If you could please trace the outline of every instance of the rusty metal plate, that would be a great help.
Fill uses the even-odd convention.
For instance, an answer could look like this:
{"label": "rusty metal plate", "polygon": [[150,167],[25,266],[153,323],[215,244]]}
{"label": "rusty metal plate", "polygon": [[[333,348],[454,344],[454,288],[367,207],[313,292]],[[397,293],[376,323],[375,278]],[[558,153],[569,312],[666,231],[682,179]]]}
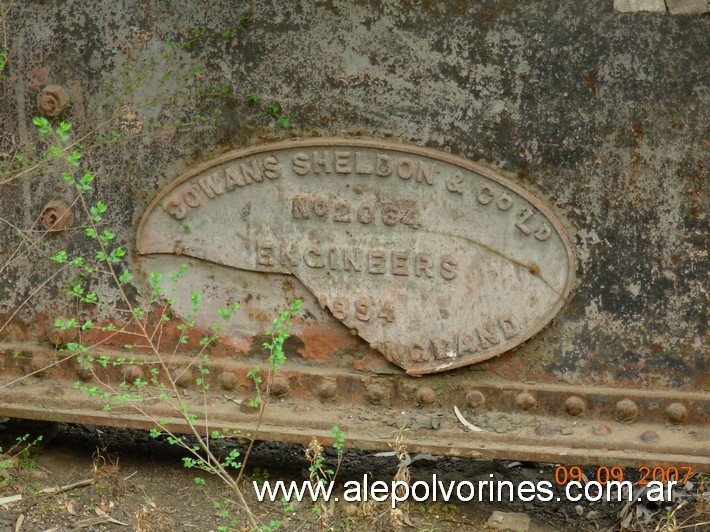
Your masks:
{"label": "rusty metal plate", "polygon": [[409,374],[427,374],[476,363],[511,350],[541,330],[556,314],[568,298],[574,279],[575,251],[561,223],[537,196],[489,169],[463,159],[429,149],[369,140],[316,139],[278,143],[229,153],[194,169],[162,190],[149,207],[140,223],[137,242],[140,255],[179,254],[246,271],[295,276],[336,319]]}

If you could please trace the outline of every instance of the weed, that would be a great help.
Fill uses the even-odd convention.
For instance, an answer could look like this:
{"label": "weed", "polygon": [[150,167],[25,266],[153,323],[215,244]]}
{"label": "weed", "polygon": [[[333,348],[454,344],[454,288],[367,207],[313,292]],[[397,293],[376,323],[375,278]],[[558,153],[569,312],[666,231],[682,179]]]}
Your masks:
{"label": "weed", "polygon": [[[407,493],[403,484],[409,485],[411,478],[410,471],[408,465],[410,462],[406,446],[404,443],[404,436],[406,429],[401,427],[394,442],[391,446],[398,461],[398,467],[393,479],[396,484],[395,492],[400,499]],[[397,507],[391,509],[390,514],[390,523],[393,529],[397,530],[401,529],[407,519],[408,505],[407,501],[399,503]]]}
{"label": "weed", "polygon": [[10,448],[6,450],[0,447],[0,477],[2,477],[2,481],[0,481],[0,485],[6,485],[11,478],[10,471],[14,469],[23,468],[30,469],[36,467],[37,458],[35,451],[38,445],[43,439],[41,435],[32,439],[28,433],[23,436],[19,436]]}

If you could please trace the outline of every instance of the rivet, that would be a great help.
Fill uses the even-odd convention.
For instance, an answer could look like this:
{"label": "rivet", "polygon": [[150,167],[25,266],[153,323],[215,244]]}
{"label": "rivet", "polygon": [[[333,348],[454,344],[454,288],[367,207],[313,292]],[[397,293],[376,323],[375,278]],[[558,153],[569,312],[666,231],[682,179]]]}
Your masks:
{"label": "rivet", "polygon": [[261,407],[260,405],[251,405],[249,400],[244,400],[239,407],[240,412],[247,414],[255,414],[259,412]]}
{"label": "rivet", "polygon": [[616,403],[616,414],[619,419],[623,421],[629,421],[637,417],[638,413],[638,408],[635,402],[629,399],[624,399]]}
{"label": "rivet", "polygon": [[51,361],[43,356],[36,355],[32,357],[31,364],[31,369],[33,374],[37,377],[41,377],[46,375],[49,365],[50,367]]}
{"label": "rivet", "polygon": [[551,428],[549,426],[545,425],[540,425],[535,428],[535,431],[536,435],[541,436],[549,436],[553,432]]}
{"label": "rivet", "polygon": [[136,365],[127,365],[123,370],[123,375],[124,379],[127,383],[132,384],[138,380],[142,380],[143,376],[143,372],[142,368]]}
{"label": "rivet", "polygon": [[[78,339],[78,334],[76,328],[63,329],[59,327],[53,326],[46,332],[46,338],[51,345],[55,347],[64,348],[69,343]],[[57,318],[65,323],[70,321],[69,318],[61,317]]]}
{"label": "rivet", "polygon": [[285,378],[280,376],[276,376],[273,380],[270,387],[270,394],[275,397],[280,397],[284,396],[288,394],[290,390],[290,386],[289,381]]}
{"label": "rivet", "polygon": [[646,443],[654,443],[658,441],[659,439],[659,435],[654,431],[645,431],[640,437],[641,440]]}
{"label": "rivet", "polygon": [[321,384],[318,392],[321,398],[326,399],[330,399],[336,396],[337,390],[336,384],[330,381],[326,381]]}
{"label": "rivet", "polygon": [[516,397],[516,403],[518,407],[522,410],[526,411],[531,410],[536,406],[537,402],[533,395],[528,392],[520,392]]}
{"label": "rivet", "polygon": [[193,384],[193,375],[191,369],[176,368],[171,371],[171,378],[177,387],[186,388]]}
{"label": "rivet", "polygon": [[67,204],[60,200],[52,200],[45,205],[40,216],[41,223],[43,228],[48,231],[59,231],[65,228],[69,224],[71,217],[71,212]]}
{"label": "rivet", "polygon": [[58,118],[63,114],[69,103],[68,93],[63,87],[55,85],[48,85],[38,94],[36,102],[38,109],[43,116],[49,118]]}
{"label": "rivet", "polygon": [[570,396],[565,402],[565,409],[568,414],[572,416],[577,416],[583,413],[586,407],[584,401],[580,398],[576,396]]}
{"label": "rivet", "polygon": [[677,424],[683,423],[687,419],[688,413],[686,406],[681,403],[676,402],[669,405],[666,409],[666,413],[670,421]]}
{"label": "rivet", "polygon": [[596,426],[592,428],[592,433],[596,436],[607,436],[611,434],[611,429],[606,425],[602,425],[600,426]]}
{"label": "rivet", "polygon": [[81,380],[86,381],[90,380],[93,376],[93,373],[90,367],[83,363],[76,363],[75,368],[77,374]]}
{"label": "rivet", "polygon": [[476,408],[485,404],[485,397],[481,391],[475,390],[470,390],[466,395],[465,400],[467,405],[471,408]]}
{"label": "rivet", "polygon": [[226,371],[220,374],[219,379],[221,385],[223,389],[231,390],[236,387],[237,382],[237,378],[234,372]]}
{"label": "rivet", "polygon": [[436,395],[433,389],[429,387],[419,387],[416,391],[415,395],[417,403],[421,405],[428,405],[433,403],[436,399]]}
{"label": "rivet", "polygon": [[386,395],[386,391],[384,387],[380,384],[374,384],[367,389],[367,395],[370,401],[375,404],[379,404],[385,399]]}

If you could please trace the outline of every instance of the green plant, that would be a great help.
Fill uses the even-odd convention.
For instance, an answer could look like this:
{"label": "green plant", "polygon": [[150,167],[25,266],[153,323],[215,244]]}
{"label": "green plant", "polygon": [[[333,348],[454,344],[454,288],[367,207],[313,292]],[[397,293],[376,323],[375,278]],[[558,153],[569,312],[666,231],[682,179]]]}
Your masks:
{"label": "green plant", "polygon": [[[94,286],[98,283],[98,276],[106,276],[118,290],[121,305],[118,309],[127,316],[126,324],[98,327],[90,317],[78,315],[68,319],[56,318],[55,325],[61,330],[75,329],[79,332],[79,340],[69,342],[60,350],[68,359],[74,357],[93,377],[91,382],[77,381],[75,387],[92,396],[107,400],[103,410],[109,411],[116,405],[132,408],[152,421],[155,426],[149,433],[154,437],[164,436],[169,443],[181,446],[189,453],[183,459],[184,467],[198,469],[218,477],[233,490],[253,527],[258,526],[238,483],[230,474],[229,470],[243,471],[239,453],[235,448],[225,457],[221,458],[214,454],[210,446],[210,440],[231,436],[227,429],[209,431],[206,401],[203,405],[203,415],[199,425],[205,425],[208,434],[204,438],[198,426],[198,413],[184,402],[176,384],[176,378],[160,342],[163,325],[171,320],[167,310],[172,298],[162,285],[162,275],[154,273],[149,278],[152,296],[146,309],[134,306],[126,291],[126,286],[134,277],[124,263],[125,248],[116,244],[116,234],[103,225],[109,207],[100,199],[88,200],[93,193],[94,174],[81,169],[82,154],[70,140],[71,126],[63,121],[54,126],[46,118],[36,118],[34,122],[41,136],[50,140],[49,150],[54,159],[66,165],[61,177],[77,196],[77,203],[86,216],[85,235],[94,241],[96,251],[89,257],[77,256],[72,258],[66,250],[60,250],[52,257],[52,261],[70,269],[75,275],[69,280],[66,294],[75,301],[77,306],[104,308],[109,303],[102,300]],[[142,349],[150,351],[153,361],[147,374],[141,373],[116,385],[103,379],[93,370],[99,367],[142,366],[146,364],[133,357],[112,358],[106,355],[96,356],[92,350],[97,346],[83,343],[81,333],[97,329],[112,335],[120,333],[133,335]],[[274,372],[285,362],[284,343],[289,336],[290,319],[298,313],[301,303],[297,301],[275,319],[273,328],[266,332],[272,340],[263,344],[269,352],[265,391],[260,386],[259,367],[252,370],[259,403],[263,415],[263,400],[267,397]],[[234,316],[239,307],[235,304],[218,310],[218,321],[209,334],[199,337],[199,350],[192,360],[199,373],[195,383],[202,388],[205,401],[207,396],[210,355],[208,349],[219,337],[225,322]],[[156,419],[145,410],[143,406],[148,399],[156,399],[173,409],[184,421],[193,437],[189,443],[172,432],[167,419]],[[195,328],[195,317],[201,307],[201,296],[194,291],[191,295],[192,309],[177,327],[180,332],[177,344],[172,348],[172,354],[194,334],[201,334]],[[150,308],[161,308],[155,326],[149,326]],[[182,266],[177,273],[169,277],[173,288],[186,269]],[[205,478],[197,476],[194,483],[201,485],[205,483]],[[124,344],[124,349],[132,350],[136,344]]]}
{"label": "green plant", "polygon": [[43,438],[41,435],[32,439],[28,433],[24,435],[17,437],[11,447],[6,450],[0,447],[0,468],[4,473],[0,476],[4,477],[0,485],[8,484],[10,475],[7,474],[8,470],[16,468],[35,468],[37,459],[36,454],[34,451]]}
{"label": "green plant", "polygon": [[6,7],[4,2],[0,4],[0,29],[2,32],[2,38],[0,41],[0,81],[8,79],[5,73],[9,55],[9,50],[7,36],[7,28],[6,22],[8,14],[14,5],[14,1],[9,3]]}
{"label": "green plant", "polygon": [[[14,259],[47,250],[55,270],[37,286],[0,326],[0,333],[30,300],[41,290],[61,281],[67,283],[64,292],[70,301],[71,316],[57,316],[53,322],[58,331],[76,333],[76,338],[58,346],[58,358],[47,367],[75,361],[91,378],[75,382],[75,388],[104,401],[103,411],[132,409],[155,424],[149,435],[183,447],[188,453],[182,464],[208,473],[194,479],[200,485],[212,474],[234,489],[238,504],[244,507],[252,527],[258,526],[231,472],[238,470],[240,479],[252,446],[243,457],[235,449],[222,458],[212,453],[211,441],[239,434],[225,429],[211,430],[206,399],[209,388],[210,350],[224,328],[224,323],[235,315],[238,305],[220,309],[211,330],[206,334],[195,325],[195,316],[201,307],[201,295],[192,293],[193,309],[177,327],[181,332],[176,346],[164,346],[163,331],[166,324],[175,319],[170,312],[171,294],[184,271],[184,267],[167,279],[173,284],[164,289],[163,280],[157,273],[149,277],[151,292],[139,307],[132,288],[133,275],[126,262],[127,250],[116,233],[107,226],[113,206],[99,190],[90,164],[84,164],[86,153],[98,153],[118,143],[125,143],[168,129],[193,129],[220,121],[222,105],[207,109],[211,97],[258,104],[258,110],[283,127],[290,127],[290,119],[283,117],[283,109],[274,102],[262,108],[260,98],[251,92],[245,101],[235,97],[236,90],[209,73],[206,65],[186,60],[194,45],[204,39],[229,39],[249,22],[246,16],[240,17],[239,24],[213,31],[199,27],[181,35],[173,34],[160,53],[141,62],[130,57],[102,82],[110,98],[87,111],[82,136],[74,136],[71,123],[38,117],[33,120],[39,134],[39,144],[0,162],[0,187],[42,172],[59,174],[71,192],[74,223],[66,231],[83,231],[94,249],[87,253],[84,244],[55,248],[57,240],[46,238],[47,232],[23,228],[13,221],[14,213],[0,219],[11,228],[21,242],[0,268],[1,276]],[[275,321],[269,344],[268,368],[263,372],[257,367],[253,377],[260,414],[257,430],[274,373],[284,362],[283,342],[288,338],[289,318],[295,316],[301,301],[297,301]],[[205,399],[202,407],[184,402],[171,371],[171,358],[199,336],[199,347],[189,367],[196,370],[196,383]],[[144,405],[155,400],[175,410],[175,417],[182,418],[192,437],[188,441],[168,428],[170,420],[149,415]],[[4,23],[15,2],[0,2],[0,79],[4,79],[10,54]],[[104,379],[101,369],[140,367],[142,374],[117,383]],[[103,344],[120,337],[131,338],[121,344],[126,356],[107,355],[100,350]],[[143,124],[135,115],[157,107],[163,109]],[[97,314],[124,316],[113,323],[97,323]],[[142,89],[149,84],[160,88],[147,100],[141,100]],[[107,298],[99,287],[109,285],[118,295]],[[12,357],[21,359],[26,356],[15,350]],[[21,378],[47,369],[39,367]],[[177,89],[170,83],[177,79],[182,80]],[[181,110],[178,101],[190,101]],[[186,234],[190,232],[189,224],[182,227]],[[150,353],[149,361],[139,354]]]}

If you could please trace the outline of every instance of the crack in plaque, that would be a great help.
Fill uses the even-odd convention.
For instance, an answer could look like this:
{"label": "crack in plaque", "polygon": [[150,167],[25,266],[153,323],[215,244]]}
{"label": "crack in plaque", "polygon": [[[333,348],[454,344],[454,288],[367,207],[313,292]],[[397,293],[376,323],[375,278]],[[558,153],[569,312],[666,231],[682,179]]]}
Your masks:
{"label": "crack in plaque", "polygon": [[538,278],[551,290],[560,297],[563,295],[543,277],[540,272],[534,273],[530,271],[530,264],[526,264],[506,255],[484,243],[463,235],[461,235],[439,231],[426,230],[427,233],[435,234],[435,235],[461,239],[478,246],[495,255],[523,269],[531,275]]}

